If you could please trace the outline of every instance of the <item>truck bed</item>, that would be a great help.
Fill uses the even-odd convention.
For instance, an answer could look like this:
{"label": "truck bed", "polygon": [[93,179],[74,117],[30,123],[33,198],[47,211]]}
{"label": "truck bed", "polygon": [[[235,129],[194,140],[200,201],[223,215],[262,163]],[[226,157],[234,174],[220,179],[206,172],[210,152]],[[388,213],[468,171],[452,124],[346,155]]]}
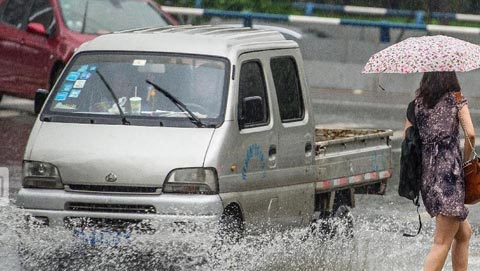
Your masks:
{"label": "truck bed", "polygon": [[393,134],[393,130],[365,129],[328,129],[316,127],[316,155],[317,177],[316,188],[317,192],[329,191],[343,187],[347,188],[354,187],[365,186],[386,181],[392,174],[391,153],[390,138]]}

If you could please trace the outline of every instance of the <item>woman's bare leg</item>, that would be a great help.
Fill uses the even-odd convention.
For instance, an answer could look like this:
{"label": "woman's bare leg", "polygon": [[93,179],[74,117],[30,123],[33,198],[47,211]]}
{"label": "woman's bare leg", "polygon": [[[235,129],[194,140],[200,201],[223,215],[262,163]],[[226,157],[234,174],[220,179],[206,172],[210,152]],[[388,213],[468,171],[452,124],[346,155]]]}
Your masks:
{"label": "woman's bare leg", "polygon": [[426,258],[424,265],[424,271],[441,271],[444,265],[446,259],[454,238],[459,230],[460,220],[456,217],[451,217],[440,215],[436,215],[436,226],[434,240],[433,245],[429,253]]}
{"label": "woman's bare leg", "polygon": [[454,271],[463,271],[467,270],[468,262],[468,255],[470,238],[472,233],[470,223],[466,220],[460,223],[459,228],[454,238],[452,249],[452,265]]}

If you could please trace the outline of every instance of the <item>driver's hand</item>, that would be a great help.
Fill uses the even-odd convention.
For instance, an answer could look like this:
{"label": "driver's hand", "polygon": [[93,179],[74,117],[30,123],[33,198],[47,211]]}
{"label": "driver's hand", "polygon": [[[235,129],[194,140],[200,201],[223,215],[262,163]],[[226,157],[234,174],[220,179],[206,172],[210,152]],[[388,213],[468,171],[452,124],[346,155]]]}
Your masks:
{"label": "driver's hand", "polygon": [[91,109],[92,112],[107,112],[110,107],[109,103],[107,102],[98,102],[93,105]]}

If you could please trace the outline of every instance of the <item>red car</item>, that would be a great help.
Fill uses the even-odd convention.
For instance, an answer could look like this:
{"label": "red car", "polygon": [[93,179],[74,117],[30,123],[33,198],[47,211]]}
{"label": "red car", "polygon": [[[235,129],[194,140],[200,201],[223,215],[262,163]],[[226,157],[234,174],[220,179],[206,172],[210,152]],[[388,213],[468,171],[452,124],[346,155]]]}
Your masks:
{"label": "red car", "polygon": [[0,0],[0,100],[3,93],[28,98],[33,98],[37,89],[42,88],[47,89],[51,88],[62,69],[80,44],[93,38],[97,35],[119,30],[176,24],[175,20],[160,9],[158,5],[150,0]]}

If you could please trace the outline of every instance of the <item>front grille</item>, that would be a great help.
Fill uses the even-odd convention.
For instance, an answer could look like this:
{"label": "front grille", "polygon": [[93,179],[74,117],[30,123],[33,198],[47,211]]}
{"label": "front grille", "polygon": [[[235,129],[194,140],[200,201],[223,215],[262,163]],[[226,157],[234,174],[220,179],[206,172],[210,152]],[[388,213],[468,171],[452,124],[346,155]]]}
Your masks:
{"label": "front grille", "polygon": [[125,186],[115,186],[93,185],[87,185],[73,184],[67,186],[67,190],[81,192],[89,192],[112,193],[122,193],[145,194],[160,194],[161,189],[157,187],[147,187]]}
{"label": "front grille", "polygon": [[96,212],[124,213],[147,214],[151,214],[156,213],[155,207],[151,205],[141,205],[119,204],[107,204],[91,203],[71,202],[67,202],[65,206],[65,210],[75,211]]}

